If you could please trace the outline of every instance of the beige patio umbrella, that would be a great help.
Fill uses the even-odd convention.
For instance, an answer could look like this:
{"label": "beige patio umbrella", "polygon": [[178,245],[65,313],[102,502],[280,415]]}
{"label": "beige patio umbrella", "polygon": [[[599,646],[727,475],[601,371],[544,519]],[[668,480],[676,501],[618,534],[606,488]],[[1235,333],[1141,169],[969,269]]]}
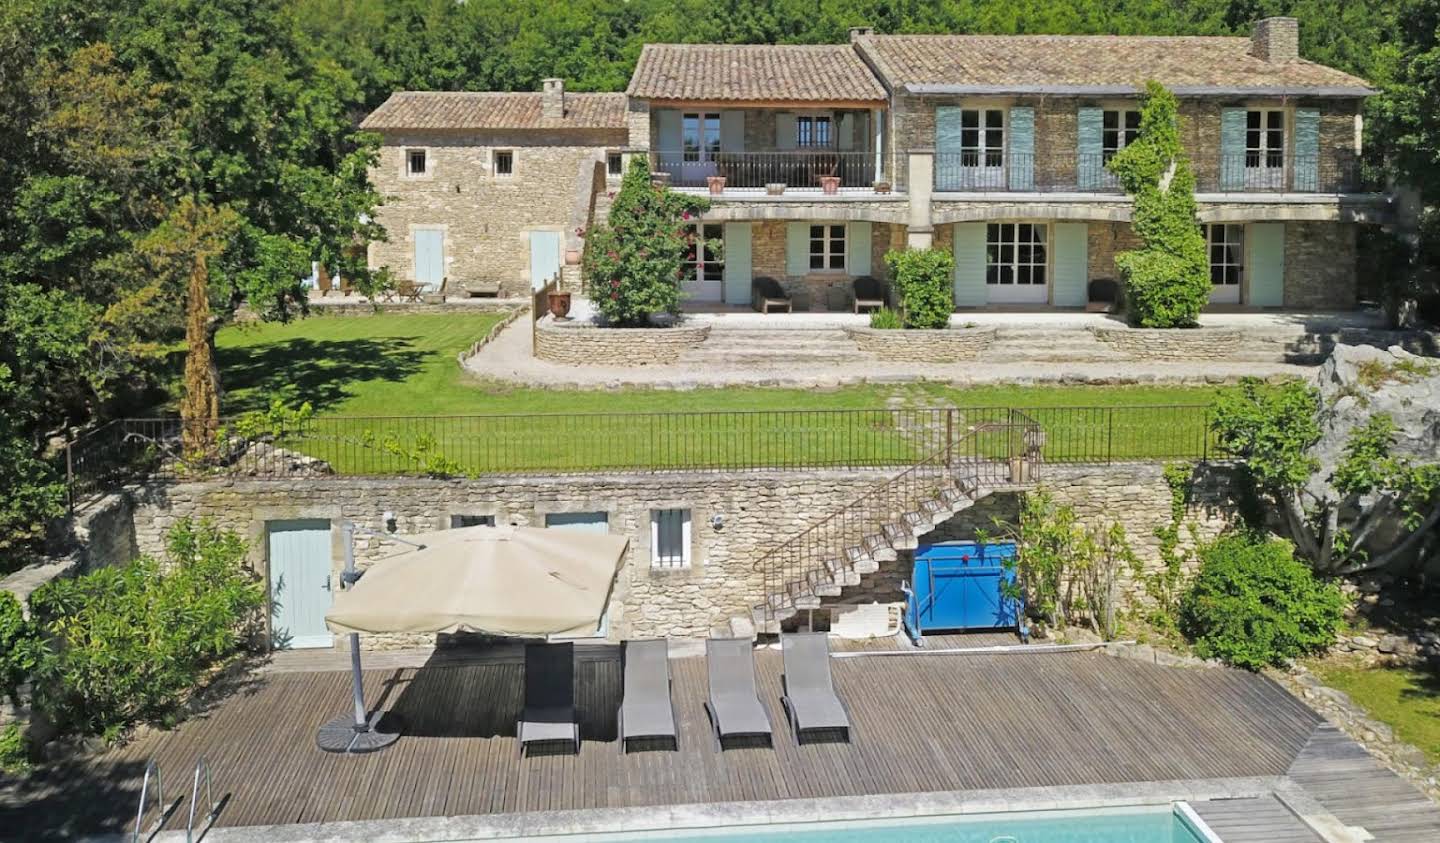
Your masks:
{"label": "beige patio umbrella", "polygon": [[455,529],[405,537],[424,548],[409,547],[372,565],[352,589],[339,593],[325,619],[332,630],[343,633],[434,633],[481,632],[507,636],[586,635],[596,632],[629,540],[622,536],[551,529],[482,526]]}
{"label": "beige patio umbrella", "polygon": [[595,633],[603,616],[614,579],[629,541],[623,536],[563,530],[502,527],[469,527],[395,538],[407,547],[356,574],[353,557],[353,524],[343,525],[347,569],[341,581],[350,587],[337,594],[325,621],[332,630],[350,635],[354,713],[334,718],[320,728],[316,745],[328,752],[360,753],[380,750],[399,738],[398,724],[382,725],[383,711],[368,712],[364,704],[359,639],[360,633],[434,633],[481,632],[507,636],[584,635]]}

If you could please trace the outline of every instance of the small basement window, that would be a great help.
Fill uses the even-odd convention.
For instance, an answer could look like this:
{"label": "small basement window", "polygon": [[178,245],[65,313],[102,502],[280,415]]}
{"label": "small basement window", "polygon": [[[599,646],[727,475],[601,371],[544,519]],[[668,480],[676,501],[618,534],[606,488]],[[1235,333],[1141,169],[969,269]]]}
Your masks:
{"label": "small basement window", "polygon": [[651,550],[652,568],[667,569],[690,567],[691,562],[691,511],[686,509],[651,510]]}
{"label": "small basement window", "polygon": [[494,527],[496,524],[494,515],[472,515],[452,514],[450,517],[450,525],[451,529],[478,526]]}
{"label": "small basement window", "polygon": [[611,177],[620,177],[623,173],[624,163],[622,154],[618,152],[609,152],[606,157],[607,175]]}
{"label": "small basement window", "polygon": [[410,176],[423,176],[428,174],[428,159],[427,150],[423,149],[412,149],[407,151],[407,174]]}
{"label": "small basement window", "polygon": [[494,174],[498,177],[508,177],[514,175],[514,154],[513,150],[496,150],[494,153]]}

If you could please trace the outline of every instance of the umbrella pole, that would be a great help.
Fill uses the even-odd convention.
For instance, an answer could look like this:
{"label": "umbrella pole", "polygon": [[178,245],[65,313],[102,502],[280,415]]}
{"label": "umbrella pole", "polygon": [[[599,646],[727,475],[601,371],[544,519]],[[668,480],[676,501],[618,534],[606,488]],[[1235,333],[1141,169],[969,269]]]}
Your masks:
{"label": "umbrella pole", "polygon": [[366,731],[370,729],[364,699],[360,647],[360,638],[358,633],[350,633],[349,640],[351,656],[354,714],[354,731]]}

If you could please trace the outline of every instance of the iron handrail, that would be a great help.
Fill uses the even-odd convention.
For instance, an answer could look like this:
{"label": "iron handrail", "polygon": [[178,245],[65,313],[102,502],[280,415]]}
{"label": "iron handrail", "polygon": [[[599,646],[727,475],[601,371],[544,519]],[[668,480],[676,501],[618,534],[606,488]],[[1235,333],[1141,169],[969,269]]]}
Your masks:
{"label": "iron handrail", "polygon": [[155,784],[155,803],[158,813],[157,819],[146,836],[147,841],[156,832],[163,823],[166,815],[164,810],[163,785],[160,769],[156,760],[152,757],[147,763],[142,781],[142,785],[132,839],[132,843],[138,843],[141,839],[143,818],[146,812],[147,799],[151,778],[153,773]]}
{"label": "iron handrail", "polygon": [[[197,760],[194,771],[188,816],[186,826],[186,843],[194,843],[194,829],[195,815],[203,771],[203,778],[206,794],[206,802],[210,807],[208,812],[203,821],[206,831],[218,815],[221,806],[221,802],[214,800],[211,769],[206,758],[202,755]],[[206,833],[202,830],[201,837]]]}

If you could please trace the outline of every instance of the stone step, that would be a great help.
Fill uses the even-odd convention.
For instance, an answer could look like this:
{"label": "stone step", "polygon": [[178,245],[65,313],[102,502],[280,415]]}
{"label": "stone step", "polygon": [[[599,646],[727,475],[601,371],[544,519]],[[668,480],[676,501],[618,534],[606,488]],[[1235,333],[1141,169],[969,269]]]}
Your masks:
{"label": "stone step", "polygon": [[873,362],[873,358],[852,350],[839,352],[821,349],[716,348],[704,344],[685,352],[681,358],[682,363],[744,364],[762,366],[769,364],[790,368],[797,364],[808,363],[819,365],[831,365],[848,362],[860,364]]}

